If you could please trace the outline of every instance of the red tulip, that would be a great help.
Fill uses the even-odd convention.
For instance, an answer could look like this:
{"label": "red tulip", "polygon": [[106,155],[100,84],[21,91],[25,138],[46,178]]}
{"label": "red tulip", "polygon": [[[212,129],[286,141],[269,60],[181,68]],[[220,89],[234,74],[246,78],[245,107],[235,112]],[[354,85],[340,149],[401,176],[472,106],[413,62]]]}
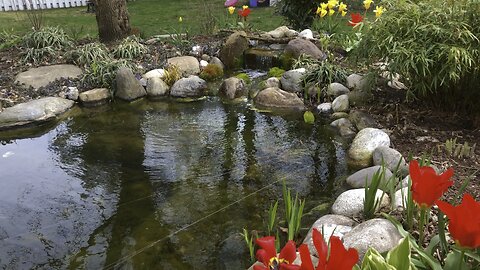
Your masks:
{"label": "red tulip", "polygon": [[350,27],[351,26],[355,26],[362,22],[363,21],[363,17],[359,14],[361,13],[350,13],[351,19],[349,22]]}
{"label": "red tulip", "polygon": [[453,168],[450,168],[442,174],[437,175],[435,171],[432,167],[424,166],[420,167],[418,162],[416,160],[412,160],[409,166],[410,176],[412,180],[412,184],[411,188],[413,200],[421,207],[425,209],[430,207],[447,191],[449,187],[453,185],[453,181],[448,180],[453,176]]}
{"label": "red tulip", "polygon": [[465,194],[460,205],[455,207],[448,203],[441,201],[437,201],[436,203],[440,210],[448,216],[449,220],[448,228],[452,237],[459,246],[469,248],[475,249],[480,247],[480,202],[476,202],[470,194]]}
{"label": "red tulip", "polygon": [[245,18],[250,14],[251,10],[248,8],[244,9],[242,9],[238,11],[238,13],[240,16]]}
{"label": "red tulip", "polygon": [[271,236],[256,239],[256,243],[262,248],[257,251],[256,256],[259,262],[263,263],[263,266],[259,265],[254,265],[254,270],[266,270],[270,269],[289,270],[299,270],[300,266],[292,264],[296,257],[296,247],[294,241],[288,241],[283,248],[280,253],[278,257],[276,252],[275,245],[275,237]]}
{"label": "red tulip", "polygon": [[322,234],[315,228],[312,233],[313,242],[318,254],[319,261],[315,269],[313,265],[308,247],[306,244],[302,244],[299,248],[300,255],[302,261],[301,270],[351,270],[357,262],[359,257],[357,250],[351,248],[346,250],[340,238],[333,236],[330,237],[330,255],[328,255],[328,247],[323,238]]}

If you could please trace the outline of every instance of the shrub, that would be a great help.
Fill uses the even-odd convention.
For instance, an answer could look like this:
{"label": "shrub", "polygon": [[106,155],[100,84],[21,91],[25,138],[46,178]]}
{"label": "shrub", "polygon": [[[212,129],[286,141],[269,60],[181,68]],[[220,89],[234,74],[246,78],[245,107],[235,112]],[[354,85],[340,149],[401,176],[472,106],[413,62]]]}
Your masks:
{"label": "shrub", "polygon": [[322,88],[333,82],[344,83],[346,80],[347,75],[347,71],[342,67],[328,60],[322,61],[316,60],[302,54],[295,62],[293,66],[295,68],[299,68],[303,67],[307,70],[303,77],[304,86],[309,85],[314,85]]}
{"label": "shrub", "polygon": [[480,96],[480,28],[478,24],[478,12],[480,12],[480,3],[475,0],[470,0],[450,2],[438,1],[421,1],[417,3],[406,1],[395,1],[389,0],[386,13],[366,32],[357,50],[357,54],[371,63],[380,59],[387,60],[387,69],[393,74],[397,73],[401,75],[407,85],[409,98],[418,97],[432,100],[435,104],[469,112],[480,112],[476,102]]}
{"label": "shrub", "polygon": [[285,74],[285,70],[282,69],[277,67],[274,67],[270,69],[267,74],[269,78],[270,77],[275,77],[280,78],[283,74],[284,72]]}
{"label": "shrub", "polygon": [[278,2],[277,7],[278,12],[283,16],[284,16],[289,24],[296,29],[304,29],[310,27],[313,21],[315,14],[316,9],[318,5],[318,1],[312,0],[283,0]]}
{"label": "shrub", "polygon": [[200,74],[200,77],[205,80],[208,81],[212,81],[216,79],[222,78],[224,74],[223,69],[223,68],[218,65],[214,64],[208,64],[202,71]]}
{"label": "shrub", "polygon": [[84,66],[89,66],[93,63],[107,60],[111,58],[111,57],[105,45],[101,43],[94,42],[92,43],[86,44],[78,48],[68,52],[66,56],[67,59],[77,65]]}
{"label": "shrub", "polygon": [[82,79],[82,83],[90,86],[99,87],[104,87],[108,88],[113,89],[113,82],[114,82],[117,70],[121,67],[127,67],[133,70],[134,66],[127,61],[123,59],[118,60],[112,59],[107,59],[105,60],[94,61],[90,66],[86,68],[86,71]]}
{"label": "shrub", "polygon": [[115,58],[120,59],[132,59],[137,58],[148,52],[148,48],[144,45],[140,43],[138,38],[135,36],[131,36],[122,40],[113,51],[113,54]]}
{"label": "shrub", "polygon": [[249,74],[244,73],[240,73],[236,75],[235,76],[235,77],[243,80],[246,84],[250,84],[251,82],[251,80],[249,76],[247,75]]}
{"label": "shrub", "polygon": [[25,48],[23,52],[23,57],[22,62],[28,62],[39,63],[43,61],[49,60],[57,56],[59,51],[65,50],[66,48],[71,47],[73,43],[68,35],[61,29],[57,27],[46,27],[37,31],[35,30],[28,33],[22,38],[22,46]]}
{"label": "shrub", "polygon": [[13,47],[14,46],[20,43],[21,39],[19,36],[9,32],[5,31],[0,32],[0,50]]}
{"label": "shrub", "polygon": [[163,80],[167,85],[171,86],[177,81],[181,78],[181,73],[178,68],[178,67],[174,65],[169,65],[165,70],[165,75],[163,76]]}

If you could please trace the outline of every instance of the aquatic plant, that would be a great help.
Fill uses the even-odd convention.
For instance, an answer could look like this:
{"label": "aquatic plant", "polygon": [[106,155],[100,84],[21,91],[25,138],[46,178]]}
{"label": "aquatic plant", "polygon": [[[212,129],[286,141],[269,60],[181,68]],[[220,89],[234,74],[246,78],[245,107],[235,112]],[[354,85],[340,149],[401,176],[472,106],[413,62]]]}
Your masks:
{"label": "aquatic plant", "polygon": [[165,72],[165,73],[162,79],[167,85],[171,86],[177,81],[181,78],[181,73],[179,69],[176,65],[170,65],[164,70]]}
{"label": "aquatic plant", "polygon": [[249,74],[244,73],[240,73],[236,75],[235,76],[235,77],[243,80],[246,84],[250,84],[251,82],[251,80],[249,76],[247,75]]}
{"label": "aquatic plant", "polygon": [[269,69],[268,74],[267,72],[268,77],[275,77],[280,78],[283,74],[284,72],[285,74],[285,70],[278,67],[273,67]]}

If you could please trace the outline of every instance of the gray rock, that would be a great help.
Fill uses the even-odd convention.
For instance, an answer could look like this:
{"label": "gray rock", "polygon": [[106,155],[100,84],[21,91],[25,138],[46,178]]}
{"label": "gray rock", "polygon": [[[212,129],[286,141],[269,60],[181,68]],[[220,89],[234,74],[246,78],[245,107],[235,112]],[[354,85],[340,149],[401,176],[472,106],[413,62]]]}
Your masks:
{"label": "gray rock", "polygon": [[279,79],[275,77],[270,77],[272,78],[268,78],[265,83],[266,88],[275,87],[280,88],[280,81]]}
{"label": "gray rock", "polygon": [[400,180],[396,189],[399,190],[403,188],[408,187],[409,181],[411,181],[409,175],[405,176],[402,180],[401,182]]}
{"label": "gray rock", "polygon": [[327,95],[335,98],[341,95],[347,94],[351,91],[348,88],[343,85],[339,83],[332,83],[328,85],[327,90]]}
{"label": "gray rock", "polygon": [[332,103],[332,110],[335,112],[348,112],[349,110],[349,99],[347,95],[345,94],[343,95],[341,95],[334,99],[334,100]]}
{"label": "gray rock", "polygon": [[408,174],[408,167],[406,162],[401,153],[394,149],[384,146],[380,146],[375,149],[373,153],[373,165],[383,165],[391,171],[395,171],[398,165],[398,171],[403,175]]}
{"label": "gray rock", "polygon": [[409,190],[408,186],[405,187],[396,191],[395,193],[394,204],[396,208],[401,208],[405,209],[406,207],[407,200],[408,196],[408,190]]}
{"label": "gray rock", "polygon": [[319,86],[310,84],[305,87],[305,91],[304,91],[308,96],[309,97],[317,98],[319,99],[321,98],[323,93],[322,92],[320,87]]}
{"label": "gray rock", "polygon": [[301,92],[303,88],[302,85],[302,78],[303,74],[307,71],[303,68],[299,68],[301,69],[296,69],[287,71],[283,74],[280,80],[281,84],[281,88],[285,91],[295,93]]}
{"label": "gray rock", "polygon": [[296,39],[291,40],[286,47],[284,51],[285,54],[291,57],[297,59],[300,55],[304,54],[318,60],[325,60],[326,58],[326,54],[321,51],[315,44],[308,40],[300,38],[296,38]]}
{"label": "gray rock", "polygon": [[378,147],[383,146],[390,147],[390,139],[388,135],[383,131],[378,129],[372,128],[366,128],[359,131],[353,141],[348,151],[349,160],[353,165],[362,166],[366,167],[371,165],[373,161],[372,158],[374,150]]}
{"label": "gray rock", "polygon": [[370,90],[368,88],[368,82],[364,77],[364,76],[357,74],[352,74],[348,76],[346,80],[347,84],[347,88],[355,90],[360,91]]}
{"label": "gray rock", "polygon": [[46,86],[50,83],[58,79],[65,78],[76,78],[80,77],[83,73],[81,69],[76,66],[72,65],[68,65],[58,65],[44,66],[30,69],[17,75],[15,82],[16,83],[20,84],[26,88],[32,87],[36,89],[42,87]]}
{"label": "gray rock", "polygon": [[344,244],[346,248],[355,248],[359,252],[360,262],[362,259],[369,247],[375,248],[380,253],[386,252],[398,245],[402,238],[395,226],[389,220],[376,218],[377,219],[372,219],[358,225],[344,236]]}
{"label": "gray rock", "polygon": [[170,90],[170,95],[174,97],[187,98],[187,97],[192,98],[202,97],[206,94],[207,86],[206,81],[202,79],[197,76],[189,76],[191,77],[181,79],[174,83]]}
{"label": "gray rock", "polygon": [[225,66],[221,60],[217,57],[212,57],[210,61],[209,60],[209,64],[214,64],[219,66],[223,69],[225,69]]}
{"label": "gray rock", "polygon": [[152,77],[148,79],[146,88],[147,96],[152,98],[165,96],[167,95],[170,88],[160,77]]}
{"label": "gray rock", "polygon": [[183,77],[187,77],[191,75],[196,75],[200,73],[200,66],[199,62],[196,57],[190,56],[178,56],[180,57],[175,57],[167,59],[167,63],[169,66],[172,65],[176,66]]}
{"label": "gray rock", "polygon": [[202,60],[209,62],[211,59],[211,57],[210,56],[206,54],[202,54],[201,59]]}
{"label": "gray rock", "polygon": [[115,96],[123,100],[128,101],[132,101],[146,95],[146,92],[144,88],[140,83],[134,76],[132,71],[128,68],[123,67],[118,69],[116,76],[116,89]]}
{"label": "gray rock", "polygon": [[[380,173],[383,167],[380,166],[374,166],[362,169],[347,177],[346,181],[350,186],[354,188],[358,188],[365,187],[365,184],[369,185],[371,182],[374,174],[378,172]],[[393,173],[386,167],[384,173],[380,181],[380,189],[384,190],[386,191],[391,181],[395,181],[394,185],[396,185],[396,179],[392,179]]]}
{"label": "gray rock", "polygon": [[[348,190],[340,194],[335,201],[332,207],[332,213],[337,215],[341,215],[349,217],[356,217],[360,216],[363,212],[364,203],[365,197],[365,188],[361,188],[357,189]],[[378,204],[377,210],[385,206],[389,205],[389,198],[387,194],[384,194],[381,190],[377,190],[375,198],[379,200],[382,199],[379,205]]]}
{"label": "gray rock", "polygon": [[347,118],[348,119],[349,114],[345,112],[336,112],[334,113],[329,117],[334,120],[335,120],[343,118]]}
{"label": "gray rock", "polygon": [[306,29],[302,31],[298,34],[299,37],[304,38],[310,40],[314,39],[313,33],[310,29]]}
{"label": "gray rock", "polygon": [[368,114],[358,110],[352,110],[349,115],[349,120],[355,125],[358,130],[361,130],[365,128],[381,128],[381,125],[376,121]]}
{"label": "gray rock", "polygon": [[330,103],[322,103],[317,106],[317,110],[321,113],[328,114],[332,112],[332,104]]}
{"label": "gray rock", "polygon": [[248,39],[246,38],[247,34],[243,31],[238,31],[240,32],[236,32],[229,36],[225,43],[222,47],[219,53],[219,57],[226,68],[231,69],[236,68],[234,67],[239,67],[243,59],[243,55],[244,51],[248,49],[249,45]]}
{"label": "gray rock", "polygon": [[79,91],[77,87],[65,87],[64,85],[63,89],[64,89],[59,95],[60,97],[75,101],[79,98]]}
{"label": "gray rock", "polygon": [[337,128],[339,132],[342,137],[353,137],[356,133],[355,128],[351,122],[347,119],[345,118],[341,118],[334,121],[330,124],[331,126]]}
{"label": "gray rock", "polygon": [[56,119],[56,117],[64,113],[74,105],[74,101],[65,99],[58,97],[48,97],[31,101],[24,103],[18,104],[12,107],[7,108],[0,112],[0,130],[11,129],[31,125],[39,124]]}
{"label": "gray rock", "polygon": [[142,77],[143,78],[147,80],[151,78],[157,77],[158,78],[163,78],[163,77],[165,74],[165,70],[163,69],[154,69],[144,74]]}
{"label": "gray rock", "polygon": [[254,99],[255,106],[266,109],[285,109],[302,110],[306,110],[303,102],[296,94],[287,92],[282,90],[278,88],[273,87],[269,88],[263,90],[258,93]]}
{"label": "gray rock", "polygon": [[323,236],[324,240],[328,243],[330,236],[338,236],[341,240],[347,232],[351,231],[356,222],[350,218],[344,216],[338,215],[325,215],[318,219],[312,226],[304,239],[303,243],[307,244],[311,254],[317,256],[318,254],[315,247],[314,247],[312,235],[313,229],[317,229]]}
{"label": "gray rock", "polygon": [[81,102],[84,106],[90,107],[103,105],[107,103],[110,100],[111,96],[109,89],[105,88],[97,88],[95,89],[89,90],[81,93],[79,97]]}
{"label": "gray rock", "polygon": [[283,52],[284,48],[285,50],[286,44],[272,44],[268,46],[270,47],[269,48],[273,50],[282,50]]}
{"label": "gray rock", "polygon": [[248,92],[244,81],[241,79],[235,77],[231,77],[227,79],[221,84],[219,91],[219,95],[223,98],[225,98],[231,100],[247,96]]}
{"label": "gray rock", "polygon": [[282,38],[287,37],[287,33],[291,30],[286,26],[281,26],[279,27],[278,27],[274,30],[267,32],[266,34],[273,38]]}

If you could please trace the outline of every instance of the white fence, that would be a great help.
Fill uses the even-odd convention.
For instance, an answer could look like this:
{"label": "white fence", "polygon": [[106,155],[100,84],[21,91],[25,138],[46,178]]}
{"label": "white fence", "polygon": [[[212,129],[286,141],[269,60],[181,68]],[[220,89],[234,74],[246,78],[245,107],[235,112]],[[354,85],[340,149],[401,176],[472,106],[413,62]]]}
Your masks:
{"label": "white fence", "polygon": [[86,6],[88,1],[86,0],[0,0],[0,11],[12,11],[36,9],[42,9],[63,8],[83,6]]}

